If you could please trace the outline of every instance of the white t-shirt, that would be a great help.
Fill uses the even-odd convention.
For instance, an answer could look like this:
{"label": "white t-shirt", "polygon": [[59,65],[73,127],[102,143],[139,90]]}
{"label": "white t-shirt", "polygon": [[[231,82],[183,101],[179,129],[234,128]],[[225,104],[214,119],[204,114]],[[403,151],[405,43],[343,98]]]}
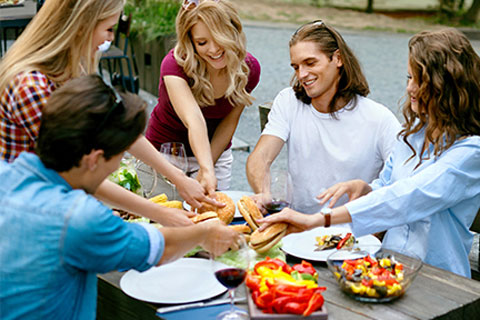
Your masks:
{"label": "white t-shirt", "polygon": [[[288,150],[288,169],[292,182],[293,191],[292,200],[292,208],[304,213],[317,213],[321,208],[316,197],[325,189],[337,183],[353,179],[361,179],[369,183],[377,177],[396,140],[396,136],[401,128],[399,123],[393,113],[384,106],[365,97],[357,96],[356,106],[351,111],[351,102],[337,113],[338,120],[333,118],[328,114],[319,112],[311,105],[305,104],[296,98],[292,88],[286,88],[279,93],[275,99],[268,117],[268,122],[261,135],[274,135],[286,142]],[[347,202],[349,198],[345,197],[341,198],[337,205]]]}

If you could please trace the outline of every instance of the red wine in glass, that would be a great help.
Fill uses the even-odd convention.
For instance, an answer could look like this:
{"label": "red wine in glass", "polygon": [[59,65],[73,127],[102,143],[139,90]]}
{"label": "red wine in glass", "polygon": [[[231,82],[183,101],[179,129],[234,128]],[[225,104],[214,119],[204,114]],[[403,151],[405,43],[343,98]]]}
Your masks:
{"label": "red wine in glass", "polygon": [[239,286],[244,280],[246,275],[246,271],[244,269],[236,268],[228,268],[226,269],[222,269],[215,272],[215,275],[218,281],[224,286],[229,289],[233,289]]}
{"label": "red wine in glass", "polygon": [[284,200],[279,200],[273,199],[272,201],[264,205],[265,209],[267,210],[269,214],[273,214],[279,212],[290,205],[289,202],[288,202]]}

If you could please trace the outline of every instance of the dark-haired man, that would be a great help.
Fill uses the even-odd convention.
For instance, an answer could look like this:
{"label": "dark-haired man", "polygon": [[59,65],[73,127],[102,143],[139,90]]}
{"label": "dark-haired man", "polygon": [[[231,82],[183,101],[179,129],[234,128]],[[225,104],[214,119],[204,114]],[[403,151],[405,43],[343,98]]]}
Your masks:
{"label": "dark-haired man", "polygon": [[101,182],[118,167],[124,151],[135,141],[142,132],[146,123],[145,103],[137,96],[130,94],[119,94],[103,83],[100,77],[91,75],[72,80],[53,93],[43,111],[43,117],[35,154],[24,152],[11,164],[1,163],[0,168],[0,204],[0,311],[2,319],[95,319],[96,304],[96,274],[118,269],[132,268],[142,271],[156,265],[163,264],[180,257],[197,244],[218,254],[233,246],[238,236],[234,231],[217,222],[179,228],[163,228],[159,230],[148,224],[127,223],[112,214],[111,210],[92,196]]}
{"label": "dark-haired man", "polygon": [[[385,107],[367,98],[369,87],[356,58],[339,33],[321,21],[315,21],[299,27],[289,42],[291,65],[295,72],[292,87],[282,90],[274,100],[267,124],[254,150],[247,160],[247,177],[254,192],[261,194],[265,175],[286,142],[288,149],[288,170],[292,183],[291,207],[301,212],[308,213],[318,212],[321,207],[316,197],[325,189],[336,183],[353,179],[360,179],[370,181],[377,177],[395,141],[395,137],[400,128],[397,118]],[[347,199],[341,199],[340,204],[344,203]]]}

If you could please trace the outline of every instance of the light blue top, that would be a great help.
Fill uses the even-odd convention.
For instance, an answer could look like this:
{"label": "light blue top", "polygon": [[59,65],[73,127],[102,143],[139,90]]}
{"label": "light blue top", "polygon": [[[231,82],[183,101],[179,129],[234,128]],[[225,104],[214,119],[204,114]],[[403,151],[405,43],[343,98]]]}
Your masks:
{"label": "light blue top", "polygon": [[0,162],[0,267],[0,318],[4,320],[9,319],[95,319],[96,313],[97,283],[96,274],[118,269],[128,269],[132,268],[143,271],[158,263],[164,249],[164,239],[161,233],[152,226],[126,223],[112,214],[111,210],[92,196],[79,189],[74,190],[58,173],[45,167],[36,155],[24,152],[11,164]]}
{"label": "light blue top", "polygon": [[424,140],[424,130],[409,137],[409,141],[418,154],[415,158],[408,160],[413,153],[402,140],[398,142],[378,178],[371,183],[373,191],[365,196],[346,204],[346,206],[352,217],[352,229],[356,237],[389,229],[383,241],[383,246],[416,254],[426,263],[470,278],[470,268],[468,256],[473,240],[473,234],[469,229],[480,206],[480,136],[474,136],[458,141],[436,159],[433,155],[433,145],[424,155],[432,154],[429,160],[424,160],[420,166],[416,168]]}

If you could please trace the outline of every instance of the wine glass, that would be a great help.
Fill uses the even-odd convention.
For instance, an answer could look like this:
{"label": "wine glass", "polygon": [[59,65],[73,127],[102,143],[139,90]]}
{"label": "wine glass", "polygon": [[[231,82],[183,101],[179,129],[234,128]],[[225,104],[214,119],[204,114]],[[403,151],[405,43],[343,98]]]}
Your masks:
{"label": "wine glass", "polygon": [[287,207],[291,206],[292,190],[292,184],[290,175],[286,169],[273,169],[266,172],[263,183],[262,192],[262,199],[263,205],[270,215],[271,214],[276,213]]}
{"label": "wine glass", "polygon": [[[167,159],[169,162],[179,169],[186,173],[188,165],[186,153],[183,143],[177,142],[167,142],[161,144],[160,151]],[[168,178],[163,177],[164,179],[172,188],[173,199],[177,198],[176,197],[175,185],[167,179]]]}
{"label": "wine glass", "polygon": [[[234,308],[234,301],[235,289],[242,284],[250,267],[250,263],[252,260],[250,256],[253,251],[247,246],[244,236],[239,236],[237,243],[237,248],[233,248],[236,259],[239,262],[237,266],[232,267],[216,261],[215,257],[211,252],[210,257],[212,270],[217,280],[228,289],[230,300],[230,309],[219,314],[216,318],[218,320],[238,320],[249,319],[249,315],[246,311]],[[220,246],[224,240],[218,239],[214,246]]]}

